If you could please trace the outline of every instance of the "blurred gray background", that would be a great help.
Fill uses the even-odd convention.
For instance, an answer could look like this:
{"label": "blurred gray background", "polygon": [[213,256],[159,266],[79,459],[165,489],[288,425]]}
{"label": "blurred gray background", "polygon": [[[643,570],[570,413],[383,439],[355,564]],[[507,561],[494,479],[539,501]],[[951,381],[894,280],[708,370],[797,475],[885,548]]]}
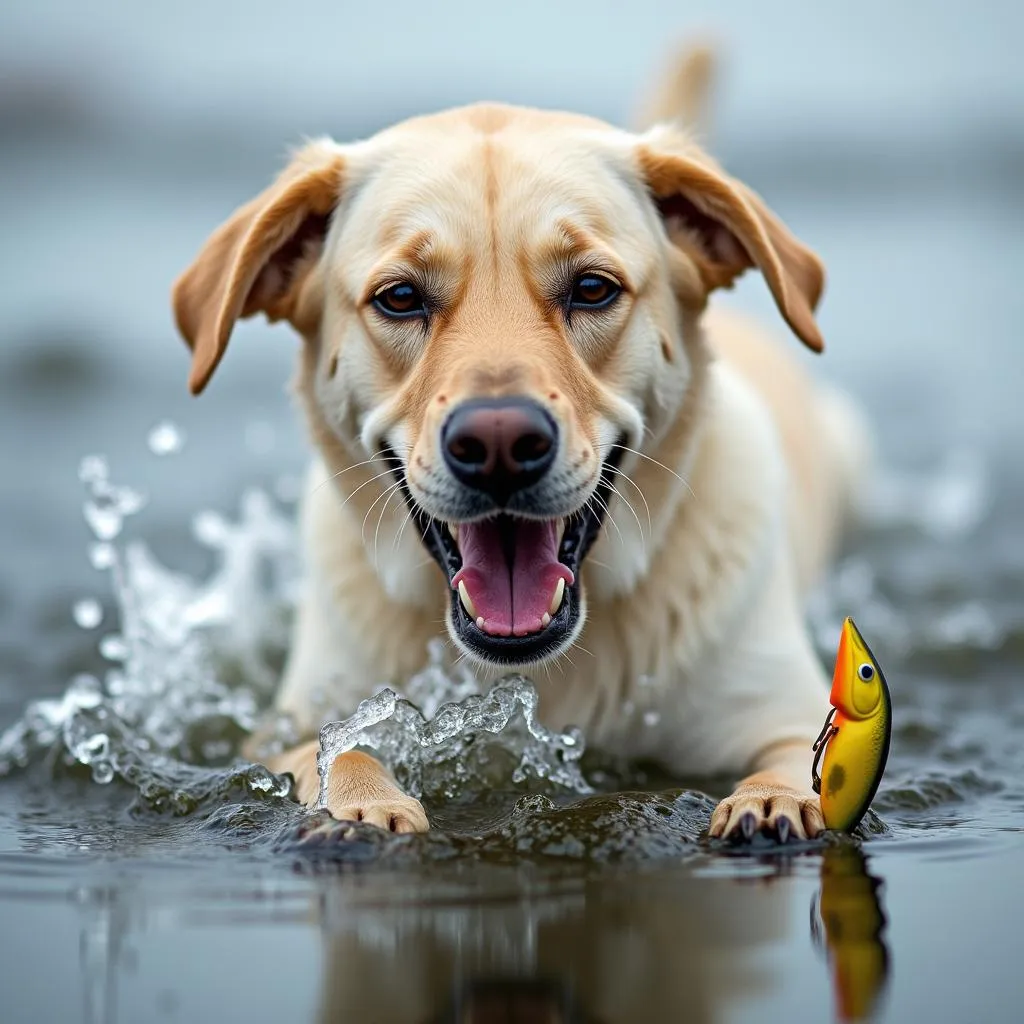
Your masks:
{"label": "blurred gray background", "polygon": [[[825,4],[811,0],[666,3],[436,3],[271,2],[8,1],[0,12],[0,332],[0,641],[6,649],[0,705],[30,691],[60,689],[75,654],[62,647],[71,601],[99,586],[86,561],[77,460],[91,451],[107,453],[117,478],[143,487],[153,498],[142,528],[164,557],[187,566],[198,556],[187,538],[191,514],[201,506],[232,507],[241,489],[300,469],[304,444],[284,391],[296,345],[286,328],[245,324],[212,386],[199,402],[186,396],[187,353],[172,328],[169,285],[218,222],[268,182],[303,135],[361,136],[407,115],[482,98],[572,108],[627,124],[674,48],[689,39],[713,37],[721,47],[722,71],[709,144],[732,172],[750,182],[827,261],[831,278],[821,317],[829,352],[813,368],[859,393],[873,415],[887,461],[922,464],[961,443],[985,450],[1013,493],[1019,492],[1023,411],[1021,182],[1024,178],[1024,5],[1010,1]],[[157,461],[145,446],[148,429],[168,416],[184,428],[189,445],[176,462]],[[751,276],[729,300],[774,317],[761,283]]]}

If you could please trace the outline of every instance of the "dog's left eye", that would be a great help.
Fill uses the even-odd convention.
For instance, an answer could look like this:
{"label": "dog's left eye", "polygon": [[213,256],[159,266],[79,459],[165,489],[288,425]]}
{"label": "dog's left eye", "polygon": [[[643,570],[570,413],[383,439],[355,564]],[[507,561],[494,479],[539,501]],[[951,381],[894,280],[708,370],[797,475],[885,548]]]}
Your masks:
{"label": "dog's left eye", "polygon": [[415,317],[425,317],[427,312],[423,297],[415,286],[407,282],[400,282],[379,291],[373,297],[373,304],[377,310],[386,316],[393,319],[405,319]]}
{"label": "dog's left eye", "polygon": [[574,283],[570,296],[570,304],[571,308],[588,309],[596,309],[603,308],[609,305],[618,297],[622,290],[620,286],[604,276],[590,273],[578,277]]}

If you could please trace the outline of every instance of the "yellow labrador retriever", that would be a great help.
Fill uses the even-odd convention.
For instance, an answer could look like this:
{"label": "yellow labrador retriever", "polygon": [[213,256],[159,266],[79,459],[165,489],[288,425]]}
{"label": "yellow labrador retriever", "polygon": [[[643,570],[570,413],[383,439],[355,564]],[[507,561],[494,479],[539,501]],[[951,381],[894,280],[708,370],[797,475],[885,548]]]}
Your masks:
{"label": "yellow labrador retriever", "polygon": [[[221,362],[238,319],[258,313],[289,321],[304,340],[296,386],[318,453],[301,515],[308,575],[277,705],[314,735],[318,691],[352,707],[382,682],[400,683],[422,665],[429,639],[444,633],[486,679],[520,669],[540,686],[542,716],[552,727],[579,724],[592,744],[691,774],[747,774],[711,818],[711,834],[750,838],[758,829],[784,840],[818,833],[823,826],[809,771],[810,747],[826,708],[826,682],[802,622],[801,597],[833,547],[852,481],[855,420],[838,400],[819,391],[752,324],[706,309],[710,295],[750,268],[759,271],[792,335],[815,352],[824,345],[813,315],[823,288],[823,266],[747,186],[725,174],[679,127],[667,123],[637,135],[583,116],[488,104],[412,119],[357,143],[317,141],[305,146],[271,187],[238,210],[213,234],[173,290],[177,324],[194,353],[189,387],[199,394]],[[429,827],[423,811],[370,756],[353,751],[334,764],[328,807],[334,815],[405,832]],[[316,741],[278,757],[271,767],[294,772],[303,802],[316,796]]]}

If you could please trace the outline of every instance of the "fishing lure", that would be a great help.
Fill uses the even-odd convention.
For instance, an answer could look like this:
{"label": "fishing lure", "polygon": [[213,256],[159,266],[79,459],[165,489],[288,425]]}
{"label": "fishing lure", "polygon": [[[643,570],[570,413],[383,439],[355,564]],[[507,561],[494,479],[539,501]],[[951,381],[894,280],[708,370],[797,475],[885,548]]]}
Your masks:
{"label": "fishing lure", "polygon": [[819,795],[826,828],[851,832],[865,814],[875,794],[884,770],[890,746],[892,712],[890,695],[881,669],[852,619],[848,617],[844,621],[837,653],[830,699],[833,706],[813,747],[812,784]]}

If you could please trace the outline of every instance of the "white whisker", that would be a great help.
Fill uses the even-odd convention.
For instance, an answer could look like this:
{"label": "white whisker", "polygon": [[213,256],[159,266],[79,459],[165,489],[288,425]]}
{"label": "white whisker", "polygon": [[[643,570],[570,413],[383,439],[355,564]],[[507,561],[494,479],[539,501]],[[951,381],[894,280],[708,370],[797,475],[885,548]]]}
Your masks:
{"label": "white whisker", "polygon": [[364,488],[375,482],[391,475],[390,469],[385,471],[365,481],[348,494],[339,507],[343,509],[355,495]]}
{"label": "white whisker", "polygon": [[631,512],[638,525],[643,546],[645,548],[643,529],[642,524],[635,510],[632,505],[618,489],[610,481],[605,481],[605,485],[624,503]]}
{"label": "white whisker", "polygon": [[590,500],[596,503],[602,508],[609,523],[616,529],[621,543],[625,546],[625,540],[619,527],[611,513],[607,504],[595,493],[591,496]]}
{"label": "white whisker", "polygon": [[694,493],[688,482],[678,473],[659,461],[637,450],[622,444],[617,443],[614,446],[645,460],[662,469],[671,475],[687,488],[691,495],[695,497]]}
{"label": "white whisker", "polygon": [[387,497],[382,506],[379,514],[374,536],[374,557],[373,562],[375,567],[379,566],[378,547],[379,533],[383,518],[391,499],[394,495],[400,486],[400,482],[396,482],[389,492]]}
{"label": "white whisker", "polygon": [[[338,479],[345,474],[351,471],[376,462],[379,460],[392,461],[401,464],[401,459],[397,456],[381,455],[377,455],[371,458],[355,464],[331,475],[321,482],[314,488],[313,493],[315,493],[326,484]],[[393,472],[391,468],[386,472]]]}
{"label": "white whisker", "polygon": [[389,500],[390,497],[400,485],[396,481],[376,498],[367,511],[362,522],[360,535],[362,543],[365,549],[366,544],[364,534],[366,522],[369,516],[378,503],[383,499]]}
{"label": "white whisker", "polygon": [[574,640],[570,645],[572,648],[577,649],[585,653],[589,656],[593,658],[594,656],[593,652],[582,646],[579,642]]}
{"label": "white whisker", "polygon": [[639,495],[645,506],[649,527],[648,536],[653,537],[653,526],[651,512],[645,496],[642,490],[634,480],[620,469],[617,474],[632,485]]}
{"label": "white whisker", "polygon": [[392,546],[392,553],[397,551],[405,530],[412,517],[407,506],[403,506],[403,510],[405,516],[400,527],[395,536]]}

